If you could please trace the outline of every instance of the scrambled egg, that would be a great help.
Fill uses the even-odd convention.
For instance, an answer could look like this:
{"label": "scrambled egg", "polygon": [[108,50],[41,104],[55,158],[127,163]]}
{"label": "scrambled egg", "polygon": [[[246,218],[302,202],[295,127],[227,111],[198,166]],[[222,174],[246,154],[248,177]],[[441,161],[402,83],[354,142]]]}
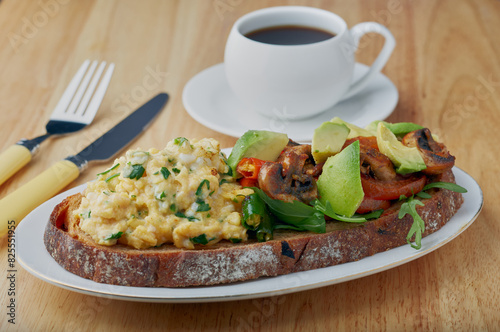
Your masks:
{"label": "scrambled egg", "polygon": [[135,150],[128,151],[125,156],[117,159],[111,168],[99,174],[97,180],[89,183],[79,208],[74,214],[80,219],[79,227],[98,243],[104,245],[113,245],[118,242],[139,249],[148,248],[172,242],[178,248],[193,249],[195,244],[214,244],[224,239],[234,242],[239,242],[247,239],[246,229],[241,225],[241,202],[245,196],[252,193],[251,189],[243,188],[228,175],[230,169],[217,141],[213,139],[191,140],[177,138],[166,145],[165,149]]}

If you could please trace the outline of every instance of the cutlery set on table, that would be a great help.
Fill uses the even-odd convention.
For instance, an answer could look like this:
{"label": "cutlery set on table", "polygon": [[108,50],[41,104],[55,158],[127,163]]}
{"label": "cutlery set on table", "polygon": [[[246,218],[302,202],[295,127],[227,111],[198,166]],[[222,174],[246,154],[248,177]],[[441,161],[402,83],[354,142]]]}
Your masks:
{"label": "cutlery set on table", "polygon": [[[0,199],[0,237],[7,233],[8,225],[17,224],[30,212],[39,205],[56,194],[77,178],[90,161],[105,161],[111,158],[141,133],[162,109],[168,100],[168,94],[160,93],[135,111],[107,132],[77,154],[56,162],[46,170],[10,194]],[[114,63],[109,64],[106,70],[106,62],[102,62],[86,60],[81,66],[68,85],[53,112],[45,128],[45,134],[32,139],[22,139],[2,152],[0,152],[0,186],[29,162],[40,147],[41,143],[51,136],[74,133],[91,124],[100,106],[111,79],[114,69]]]}

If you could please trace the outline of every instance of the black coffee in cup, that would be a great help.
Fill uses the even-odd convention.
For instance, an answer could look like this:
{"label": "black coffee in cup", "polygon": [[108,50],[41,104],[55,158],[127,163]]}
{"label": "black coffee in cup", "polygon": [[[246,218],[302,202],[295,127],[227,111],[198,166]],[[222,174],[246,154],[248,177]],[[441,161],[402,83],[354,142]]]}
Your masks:
{"label": "black coffee in cup", "polygon": [[268,44],[281,45],[296,45],[309,44],[323,41],[331,38],[335,36],[332,32],[310,27],[291,25],[286,25],[282,26],[278,26],[268,27],[252,31],[244,35],[248,38],[255,41]]}

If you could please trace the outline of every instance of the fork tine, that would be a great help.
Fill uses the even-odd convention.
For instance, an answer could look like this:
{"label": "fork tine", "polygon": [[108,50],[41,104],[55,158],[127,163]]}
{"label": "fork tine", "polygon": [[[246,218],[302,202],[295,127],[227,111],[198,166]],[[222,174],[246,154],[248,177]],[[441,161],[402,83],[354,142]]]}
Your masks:
{"label": "fork tine", "polygon": [[52,114],[56,116],[64,114],[64,113],[71,101],[73,96],[75,93],[90,63],[90,60],[85,60],[67,87],[55,108]]}
{"label": "fork tine", "polygon": [[79,105],[78,104],[78,108],[75,113],[77,115],[82,115],[84,114],[89,102],[92,95],[93,94],[99,80],[106,65],[106,62],[103,61],[98,68],[93,77]]}
{"label": "fork tine", "polygon": [[85,111],[82,118],[81,117],[81,122],[88,124],[90,124],[95,116],[104,96],[107,89],[113,73],[114,69],[114,63],[110,63],[107,70],[102,79],[89,105]]}
{"label": "fork tine", "polygon": [[70,115],[74,114],[76,109],[82,98],[86,90],[88,85],[97,65],[97,61],[93,61],[91,65],[83,79],[80,84],[69,106],[65,112],[69,115]]}
{"label": "fork tine", "polygon": [[[110,64],[102,79],[101,77],[106,65],[104,61],[100,64],[96,71],[98,61],[94,61],[90,65],[90,60],[86,60],[82,65],[69,84],[53,112],[50,118],[51,120],[75,122],[87,125],[91,123],[99,107],[109,84],[114,68],[114,63]],[[99,86],[97,85],[101,79]]]}

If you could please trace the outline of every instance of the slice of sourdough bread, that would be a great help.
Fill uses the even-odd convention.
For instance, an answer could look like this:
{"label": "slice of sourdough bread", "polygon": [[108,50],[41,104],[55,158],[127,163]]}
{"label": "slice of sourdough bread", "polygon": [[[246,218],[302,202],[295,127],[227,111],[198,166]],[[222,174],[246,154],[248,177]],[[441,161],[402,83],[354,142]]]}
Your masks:
{"label": "slice of sourdough bread", "polygon": [[[56,261],[69,272],[100,283],[144,287],[178,287],[212,285],[253,279],[265,276],[275,276],[300,271],[315,269],[353,261],[406,244],[406,237],[414,220],[407,214],[402,220],[398,218],[400,203],[395,204],[385,211],[380,218],[361,224],[353,224],[338,222],[327,222],[326,233],[322,234],[288,231],[275,231],[274,240],[262,243],[252,241],[236,244],[221,242],[214,246],[206,246],[198,245],[195,250],[178,249],[172,245],[165,245],[145,250],[140,250],[121,245],[109,246],[98,245],[78,227],[78,221],[71,213],[80,205],[81,193],[67,198],[54,208],[45,230],[44,241],[47,250]],[[423,200],[425,206],[417,206],[417,211],[426,223],[425,236],[438,230],[453,216],[463,203],[463,198],[461,194],[442,189],[433,189],[428,191],[433,197]],[[437,177],[434,181],[454,182],[453,172],[449,171]]]}

